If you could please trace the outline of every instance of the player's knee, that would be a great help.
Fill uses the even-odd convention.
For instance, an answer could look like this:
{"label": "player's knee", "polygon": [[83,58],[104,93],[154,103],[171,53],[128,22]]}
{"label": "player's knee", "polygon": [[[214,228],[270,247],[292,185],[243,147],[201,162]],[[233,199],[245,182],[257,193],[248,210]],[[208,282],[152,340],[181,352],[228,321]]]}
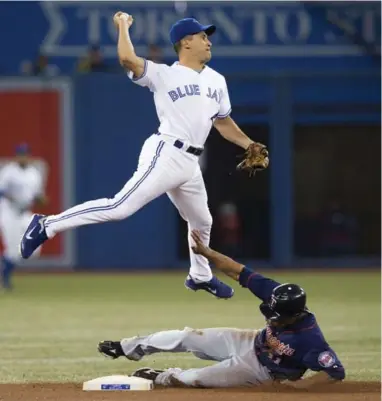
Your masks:
{"label": "player's knee", "polygon": [[200,215],[199,218],[197,222],[195,222],[195,228],[199,230],[201,232],[210,232],[213,223],[213,219],[211,214],[209,211],[205,213]]}
{"label": "player's knee", "polygon": [[193,331],[193,329],[188,327],[186,327],[181,331],[182,343],[184,343],[187,347],[187,340],[190,338]]}
{"label": "player's knee", "polygon": [[203,339],[203,334],[204,334],[202,330],[194,329],[187,327],[186,326],[182,332],[182,339],[181,341],[186,348],[189,349],[194,349],[197,344]]}
{"label": "player's knee", "polygon": [[206,214],[204,221],[204,225],[210,229],[211,228],[213,223],[213,219],[211,214],[209,211],[208,214]]}
{"label": "player's knee", "polygon": [[130,208],[126,207],[126,202],[121,202],[120,198],[117,196],[113,197],[115,198],[108,199],[108,201],[110,209],[110,214],[111,220],[122,220],[128,217],[130,213],[129,214],[129,209]]}
{"label": "player's knee", "polygon": [[180,387],[184,386],[187,387],[202,387],[201,378],[199,373],[199,369],[189,369],[191,370],[182,371],[182,372],[178,374],[174,374],[171,381],[173,386]]}
{"label": "player's knee", "polygon": [[123,207],[118,207],[114,209],[112,215],[112,220],[122,220],[126,218],[128,216],[126,212]]}

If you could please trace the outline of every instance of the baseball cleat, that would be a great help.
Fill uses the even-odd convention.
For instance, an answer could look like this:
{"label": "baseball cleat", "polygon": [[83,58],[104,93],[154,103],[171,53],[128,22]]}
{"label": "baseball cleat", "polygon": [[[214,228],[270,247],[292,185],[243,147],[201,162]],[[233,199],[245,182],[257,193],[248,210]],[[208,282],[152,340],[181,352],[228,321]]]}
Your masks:
{"label": "baseball cleat", "polygon": [[46,232],[44,224],[46,217],[45,215],[38,214],[34,214],[30,223],[21,240],[20,245],[20,253],[23,259],[28,259],[38,247],[42,245],[48,238]]}
{"label": "baseball cleat", "polygon": [[231,298],[234,294],[234,290],[229,286],[219,280],[214,276],[210,281],[198,283],[194,281],[191,276],[188,276],[185,282],[186,288],[195,291],[204,290],[211,294],[220,299],[227,299]]}
{"label": "baseball cleat", "polygon": [[155,380],[159,374],[164,372],[164,370],[158,370],[150,368],[140,368],[133,373],[132,376],[142,378],[149,380],[155,381]]}
{"label": "baseball cleat", "polygon": [[125,355],[122,349],[120,342],[116,341],[103,341],[98,344],[98,351],[105,356],[110,357],[113,359],[116,359],[121,356],[125,356]]}

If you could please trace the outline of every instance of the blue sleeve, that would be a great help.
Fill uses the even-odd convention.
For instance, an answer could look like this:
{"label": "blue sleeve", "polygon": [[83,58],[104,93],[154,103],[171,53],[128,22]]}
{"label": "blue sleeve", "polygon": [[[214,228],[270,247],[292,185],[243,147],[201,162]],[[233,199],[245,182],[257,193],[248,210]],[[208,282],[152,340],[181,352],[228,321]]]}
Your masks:
{"label": "blue sleeve", "polygon": [[314,349],[305,354],[303,358],[303,362],[306,367],[307,368],[313,371],[324,371],[334,379],[339,380],[343,380],[345,377],[345,370],[341,362],[333,350],[329,348],[324,349],[323,348],[319,349]]}
{"label": "blue sleeve", "polygon": [[281,284],[269,278],[265,277],[260,274],[255,272],[248,268],[244,267],[244,268],[240,274],[239,278],[239,282],[242,287],[247,288],[256,296],[262,300],[265,301],[269,299],[271,295],[274,288]]}

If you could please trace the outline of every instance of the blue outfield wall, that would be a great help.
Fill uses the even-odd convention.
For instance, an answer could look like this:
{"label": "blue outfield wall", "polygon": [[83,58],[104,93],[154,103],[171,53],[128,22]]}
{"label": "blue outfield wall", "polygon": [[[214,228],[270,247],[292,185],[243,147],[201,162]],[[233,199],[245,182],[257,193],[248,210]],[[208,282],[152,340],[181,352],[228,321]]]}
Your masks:
{"label": "blue outfield wall", "polygon": [[[374,72],[358,73],[323,77],[322,74],[301,76],[288,75],[241,77],[227,77],[233,104],[233,117],[240,123],[261,121],[269,124],[270,130],[269,144],[272,154],[271,185],[272,265],[277,266],[293,265],[292,244],[293,211],[291,162],[292,158],[292,125],[300,120],[316,124],[335,121],[351,123],[357,121],[379,123],[380,115],[377,111],[344,113],[330,111],[309,116],[309,112],[293,113],[293,107],[298,104],[332,104],[333,108],[341,104],[359,104],[377,106],[380,102],[380,76]],[[132,83],[123,75],[94,74],[87,76],[79,76],[74,79],[75,107],[75,119],[76,201],[80,202],[101,197],[111,197],[118,192],[135,170],[140,150],[146,138],[157,129],[158,123],[151,92]],[[77,230],[77,265],[82,268],[175,268],[179,266],[177,255],[177,212],[166,196],[162,196],[129,218],[123,221],[84,227]],[[264,107],[267,112],[258,115],[235,113],[235,107],[253,104]]]}

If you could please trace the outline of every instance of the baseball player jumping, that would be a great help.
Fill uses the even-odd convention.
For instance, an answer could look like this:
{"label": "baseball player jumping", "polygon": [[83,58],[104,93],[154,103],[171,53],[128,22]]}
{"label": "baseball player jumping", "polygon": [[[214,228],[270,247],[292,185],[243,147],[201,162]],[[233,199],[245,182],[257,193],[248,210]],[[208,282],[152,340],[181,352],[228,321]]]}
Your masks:
{"label": "baseball player jumping", "polygon": [[[208,206],[206,190],[198,160],[213,124],[223,137],[246,150],[246,156],[238,167],[251,173],[266,168],[269,162],[267,149],[264,145],[254,142],[245,135],[230,117],[231,107],[227,86],[224,77],[206,65],[211,58],[211,43],[208,38],[217,28],[213,25],[201,25],[197,20],[190,18],[183,19],[175,23],[170,30],[170,39],[179,57],[179,61],[170,66],[146,60],[136,55],[130,37],[129,30],[133,22],[132,16],[118,11],[114,16],[114,23],[118,31],[118,54],[121,65],[127,70],[129,78],[135,83],[149,89],[153,94],[160,125],[158,131],[146,140],[140,154],[137,168],[132,177],[114,197],[95,200],[78,205],[60,214],[51,216],[35,215],[21,240],[20,249],[22,257],[26,259],[43,243],[60,232],[85,225],[124,219],[130,216],[157,197],[166,193],[178,210],[183,219],[187,221],[189,230],[189,242],[192,228],[198,230],[205,244],[209,244],[212,219]],[[204,256],[195,254],[190,249],[190,271],[185,283],[186,287],[194,291],[204,290],[219,298],[229,298],[233,296],[233,289],[213,276],[207,260]]]}
{"label": "baseball player jumping", "polygon": [[[46,199],[43,193],[43,181],[40,171],[30,162],[29,148],[27,144],[20,144],[16,150],[16,156],[15,160],[8,163],[0,170],[0,232],[4,250],[2,259],[1,270],[2,289],[8,290],[12,289],[11,276],[17,264],[20,260],[20,256],[18,251],[20,240],[33,215],[30,209],[37,203],[45,203]],[[34,252],[34,256],[38,256],[40,249]]]}
{"label": "baseball player jumping", "polygon": [[[166,386],[209,387],[230,387],[253,386],[278,382],[297,388],[307,388],[341,380],[345,378],[345,370],[336,354],[326,341],[319,327],[315,316],[306,306],[306,294],[300,286],[293,284],[282,284],[261,275],[225,256],[207,247],[200,233],[193,231],[192,236],[195,243],[193,249],[196,254],[204,256],[220,270],[249,290],[262,301],[259,308],[266,320],[266,327],[261,330],[244,330],[225,328],[212,328],[197,330],[190,329],[163,331],[149,335],[123,339],[119,341],[102,341],[98,346],[99,352],[114,359],[122,356],[134,361],[140,361],[144,356],[162,352],[192,352],[197,358],[219,362],[213,365],[197,369],[184,370],[177,368],[158,370],[147,368],[138,369],[132,376],[153,380],[156,384]],[[319,372],[310,377],[301,379],[307,370]]]}

